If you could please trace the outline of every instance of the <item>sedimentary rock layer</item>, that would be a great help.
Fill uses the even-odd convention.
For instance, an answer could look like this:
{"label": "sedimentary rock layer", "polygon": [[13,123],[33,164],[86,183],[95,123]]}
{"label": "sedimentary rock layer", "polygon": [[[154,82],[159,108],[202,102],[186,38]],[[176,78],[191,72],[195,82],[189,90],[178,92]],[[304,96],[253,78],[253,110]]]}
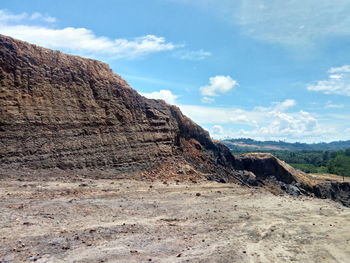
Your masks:
{"label": "sedimentary rock layer", "polygon": [[[183,152],[182,142],[191,140],[204,151],[209,150],[209,154],[217,155],[221,146],[212,142],[207,132],[187,118],[175,107],[167,104],[163,101],[146,99],[133,90],[121,77],[113,73],[107,64],[98,61],[65,54],[0,35],[0,160],[2,164],[43,168],[60,167],[58,168],[113,167],[124,170],[128,170],[145,168],[164,158],[171,157]],[[233,157],[226,148],[226,157],[232,161]],[[222,159],[225,155],[220,153],[217,157]]]}

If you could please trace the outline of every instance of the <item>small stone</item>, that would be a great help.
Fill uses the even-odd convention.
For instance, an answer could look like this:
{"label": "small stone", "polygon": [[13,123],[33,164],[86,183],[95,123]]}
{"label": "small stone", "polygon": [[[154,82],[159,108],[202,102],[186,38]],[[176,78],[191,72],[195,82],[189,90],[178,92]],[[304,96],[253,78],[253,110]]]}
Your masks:
{"label": "small stone", "polygon": [[66,245],[62,246],[62,249],[65,250],[69,250],[70,248],[70,246],[69,245]]}
{"label": "small stone", "polygon": [[36,262],[38,259],[37,258],[33,256],[29,256],[28,259],[30,261]]}

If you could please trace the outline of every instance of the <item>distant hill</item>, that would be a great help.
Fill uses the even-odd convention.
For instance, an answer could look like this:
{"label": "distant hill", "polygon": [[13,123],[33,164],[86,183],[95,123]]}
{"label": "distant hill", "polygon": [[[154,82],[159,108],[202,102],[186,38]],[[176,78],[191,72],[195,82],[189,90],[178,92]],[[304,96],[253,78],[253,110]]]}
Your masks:
{"label": "distant hill", "polygon": [[248,150],[251,151],[255,150],[260,151],[311,151],[341,150],[348,149],[350,148],[350,140],[346,141],[336,141],[328,143],[315,143],[311,144],[303,143],[295,142],[297,143],[290,143],[282,141],[259,141],[247,138],[241,138],[237,139],[226,139],[221,141],[228,146],[231,150],[236,151]]}

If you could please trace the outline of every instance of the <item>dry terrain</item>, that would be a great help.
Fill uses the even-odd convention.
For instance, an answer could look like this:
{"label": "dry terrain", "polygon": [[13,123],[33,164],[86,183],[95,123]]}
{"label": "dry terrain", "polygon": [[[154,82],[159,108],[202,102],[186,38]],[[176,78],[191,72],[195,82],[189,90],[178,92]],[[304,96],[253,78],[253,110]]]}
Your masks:
{"label": "dry terrain", "polygon": [[261,188],[248,188],[233,184],[225,184],[205,181],[191,182],[171,182],[116,179],[95,179],[82,173],[65,177],[54,177],[55,172],[51,172],[48,177],[34,176],[29,172],[25,175],[6,177],[6,172],[0,173],[0,262],[172,262],[350,262],[350,209],[332,201],[283,195],[274,195]]}

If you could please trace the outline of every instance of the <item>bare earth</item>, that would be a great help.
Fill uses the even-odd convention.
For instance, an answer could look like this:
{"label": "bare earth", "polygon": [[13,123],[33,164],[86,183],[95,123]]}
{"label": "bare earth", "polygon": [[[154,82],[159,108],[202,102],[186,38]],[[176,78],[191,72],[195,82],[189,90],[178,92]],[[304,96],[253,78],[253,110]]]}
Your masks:
{"label": "bare earth", "polygon": [[248,188],[232,184],[223,184],[211,182],[152,182],[148,181],[77,178],[75,180],[34,178],[29,180],[6,179],[2,178],[0,182],[0,262],[178,262],[350,262],[350,209],[331,201],[304,197],[276,196],[262,189]]}

